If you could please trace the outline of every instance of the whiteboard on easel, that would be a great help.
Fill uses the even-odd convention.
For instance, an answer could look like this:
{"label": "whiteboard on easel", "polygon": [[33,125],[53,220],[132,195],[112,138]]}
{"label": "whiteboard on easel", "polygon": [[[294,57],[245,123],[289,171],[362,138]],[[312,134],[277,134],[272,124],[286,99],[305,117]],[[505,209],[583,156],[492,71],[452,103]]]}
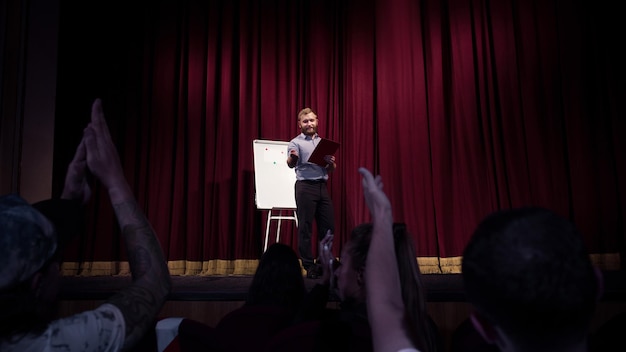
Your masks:
{"label": "whiteboard on easel", "polygon": [[285,141],[265,140],[257,139],[253,141],[254,163],[255,187],[255,202],[258,209],[296,209],[294,189],[296,179],[295,170],[288,167],[286,162],[287,158],[287,149],[289,142]]}

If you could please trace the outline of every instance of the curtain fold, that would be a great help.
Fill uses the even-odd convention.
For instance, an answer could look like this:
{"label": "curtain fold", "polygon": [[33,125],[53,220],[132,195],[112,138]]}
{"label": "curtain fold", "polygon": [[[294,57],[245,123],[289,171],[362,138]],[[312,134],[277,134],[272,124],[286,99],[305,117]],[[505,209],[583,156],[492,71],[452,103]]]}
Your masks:
{"label": "curtain fold", "polygon": [[[89,105],[95,97],[103,98],[106,117],[135,193],[158,235],[174,275],[252,274],[263,249],[266,215],[254,205],[253,139],[289,140],[299,133],[296,122],[298,110],[310,106],[319,116],[319,135],[342,143],[336,155],[339,167],[329,178],[336,219],[335,256],[357,223],[371,221],[362,197],[358,167],[364,166],[381,175],[393,206],[394,220],[405,223],[412,234],[421,267],[425,273],[459,273],[462,251],[476,224],[492,210],[533,204],[547,207],[574,221],[584,235],[595,262],[608,269],[620,267],[625,235],[626,166],[623,135],[626,131],[624,58],[615,45],[621,41],[616,7],[609,1],[367,0],[270,0],[156,1],[148,5],[98,1],[77,5],[61,4],[55,150],[55,183],[58,191],[81,130],[89,120]],[[64,273],[85,275],[124,274],[126,256],[106,193],[97,187],[89,208],[86,235],[68,249]],[[281,241],[297,247],[296,228],[288,221],[281,224]],[[77,8],[91,15],[89,21],[68,15]]]}

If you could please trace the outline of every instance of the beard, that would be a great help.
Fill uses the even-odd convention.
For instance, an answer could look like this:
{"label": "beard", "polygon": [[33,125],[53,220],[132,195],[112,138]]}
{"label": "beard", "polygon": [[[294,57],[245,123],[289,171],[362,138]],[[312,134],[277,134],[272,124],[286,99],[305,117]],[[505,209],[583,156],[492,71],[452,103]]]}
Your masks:
{"label": "beard", "polygon": [[317,133],[317,127],[312,127],[308,128],[306,127],[302,127],[301,130],[302,133],[306,135],[313,136]]}

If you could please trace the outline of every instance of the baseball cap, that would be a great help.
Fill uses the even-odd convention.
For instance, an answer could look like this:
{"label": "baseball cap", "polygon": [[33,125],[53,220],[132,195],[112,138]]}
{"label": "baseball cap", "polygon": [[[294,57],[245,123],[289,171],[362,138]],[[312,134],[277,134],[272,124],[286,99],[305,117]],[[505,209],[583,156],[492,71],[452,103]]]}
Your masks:
{"label": "baseball cap", "polygon": [[55,198],[40,201],[31,205],[18,195],[11,194],[0,197],[0,290],[10,287],[26,280],[43,267],[48,260],[57,255],[58,260],[61,260],[60,251],[76,236],[85,229],[84,206],[79,201]]}
{"label": "baseball cap", "polygon": [[52,222],[43,214],[19,196],[15,194],[0,196],[0,291],[25,281],[42,268],[45,263],[54,255],[57,249],[57,236]]}

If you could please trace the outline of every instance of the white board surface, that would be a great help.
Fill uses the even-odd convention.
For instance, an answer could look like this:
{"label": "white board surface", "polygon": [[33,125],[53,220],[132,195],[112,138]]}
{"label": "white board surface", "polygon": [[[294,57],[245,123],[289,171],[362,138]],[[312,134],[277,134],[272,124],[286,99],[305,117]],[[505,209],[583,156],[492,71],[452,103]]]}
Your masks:
{"label": "white board surface", "polygon": [[254,163],[255,185],[255,202],[258,209],[296,209],[294,189],[296,179],[295,170],[288,167],[286,162],[287,158],[287,147],[289,142],[285,141],[265,140],[257,139],[253,141]]}

